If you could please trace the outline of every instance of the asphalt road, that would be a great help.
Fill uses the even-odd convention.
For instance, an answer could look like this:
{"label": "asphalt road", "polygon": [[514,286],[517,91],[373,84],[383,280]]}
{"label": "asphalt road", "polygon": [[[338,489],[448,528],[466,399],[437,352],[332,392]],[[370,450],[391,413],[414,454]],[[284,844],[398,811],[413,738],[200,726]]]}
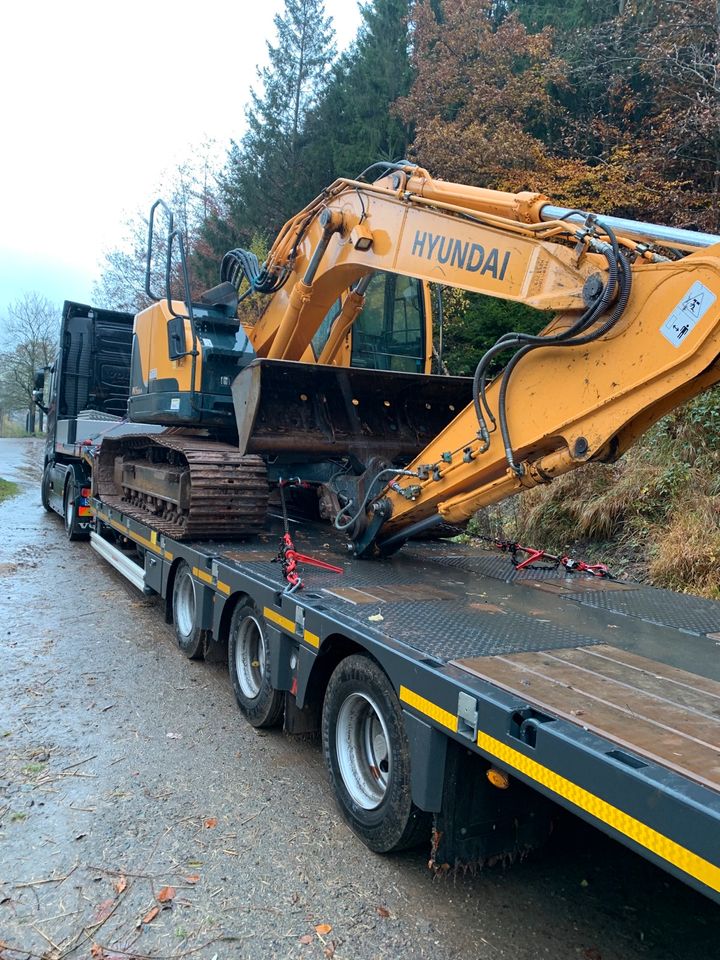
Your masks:
{"label": "asphalt road", "polygon": [[251,729],[238,714],[224,666],[189,662],[176,647],[156,602],[142,597],[82,543],[67,543],[59,517],[45,513],[38,500],[40,442],[0,440],[0,476],[21,482],[23,493],[0,507],[0,960],[29,957],[160,958],[335,958],[341,960],[388,958],[550,960],[709,960],[720,955],[720,908],[593,830],[568,817],[545,850],[510,868],[436,880],[428,871],[423,850],[385,858],[368,853],[337,814],[318,744]]}

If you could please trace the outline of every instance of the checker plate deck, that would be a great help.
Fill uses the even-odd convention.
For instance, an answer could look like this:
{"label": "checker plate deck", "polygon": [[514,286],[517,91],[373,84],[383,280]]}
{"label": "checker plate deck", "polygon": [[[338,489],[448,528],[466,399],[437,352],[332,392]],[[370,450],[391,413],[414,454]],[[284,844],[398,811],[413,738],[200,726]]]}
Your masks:
{"label": "checker plate deck", "polygon": [[[344,567],[343,576],[304,565],[300,571],[305,583],[304,596],[358,627],[415,652],[419,658],[458,668],[490,682],[541,709],[599,733],[642,766],[644,757],[720,792],[720,603],[627,582],[612,581],[541,566],[515,570],[508,555],[451,543],[411,544],[387,561],[364,561],[349,557],[344,544],[324,530],[309,526],[294,530],[297,550]],[[230,555],[237,563],[281,584],[279,566],[270,562],[276,540],[269,536],[266,555],[255,546],[233,545]]]}

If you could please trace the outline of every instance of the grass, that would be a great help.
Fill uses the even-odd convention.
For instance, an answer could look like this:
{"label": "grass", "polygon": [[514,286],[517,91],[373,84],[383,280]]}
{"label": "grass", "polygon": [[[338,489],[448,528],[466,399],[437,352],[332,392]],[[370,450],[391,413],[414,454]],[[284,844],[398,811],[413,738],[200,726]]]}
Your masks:
{"label": "grass", "polygon": [[31,763],[22,768],[22,772],[28,776],[36,775],[41,772],[45,769],[44,765],[40,763]]}
{"label": "grass", "polygon": [[715,388],[659,422],[632,451],[614,465],[590,464],[486,512],[469,531],[511,538],[555,552],[572,551],[582,559],[607,562],[613,572],[630,574],[660,586],[720,599],[720,388]]}
{"label": "grass", "polygon": [[8,481],[0,478],[0,503],[7,499],[16,496],[20,491],[19,485],[11,481]]}

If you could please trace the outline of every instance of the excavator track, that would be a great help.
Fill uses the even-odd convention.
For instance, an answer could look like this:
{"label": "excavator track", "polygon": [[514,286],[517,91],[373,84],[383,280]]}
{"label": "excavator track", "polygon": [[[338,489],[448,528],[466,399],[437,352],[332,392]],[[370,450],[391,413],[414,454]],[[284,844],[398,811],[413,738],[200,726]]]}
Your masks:
{"label": "excavator track", "polygon": [[236,447],[203,437],[156,434],[106,439],[101,446],[97,471],[97,492],[107,504],[177,540],[225,540],[245,538],[256,534],[263,528],[267,514],[268,488],[265,464],[259,456],[241,454]]}

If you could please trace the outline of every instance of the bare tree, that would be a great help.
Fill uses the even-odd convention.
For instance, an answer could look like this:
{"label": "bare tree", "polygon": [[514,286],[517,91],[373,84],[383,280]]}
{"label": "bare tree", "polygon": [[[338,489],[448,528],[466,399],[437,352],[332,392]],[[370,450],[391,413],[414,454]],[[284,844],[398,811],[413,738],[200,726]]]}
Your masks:
{"label": "bare tree", "polygon": [[[141,210],[126,219],[124,234],[119,245],[105,254],[100,276],[93,286],[93,303],[107,308],[137,312],[151,303],[145,291],[145,279],[148,232],[148,210]],[[212,164],[213,142],[208,142],[200,148],[196,157],[181,164],[159,185],[157,193],[168,203],[174,215],[174,227],[182,231],[185,240],[185,254],[188,259],[196,242],[201,226],[208,215],[212,200],[212,186],[214,179]],[[163,213],[159,211],[156,218],[151,280],[151,287],[159,296],[165,292],[165,268],[167,221]],[[172,296],[183,298],[177,252],[175,248],[171,276]]]}
{"label": "bare tree", "polygon": [[36,408],[32,394],[36,370],[51,364],[55,357],[60,325],[60,311],[55,305],[39,294],[32,291],[8,306],[7,316],[0,318],[6,350],[0,354],[0,399],[6,413],[27,411],[27,429],[34,433],[36,425],[36,410],[39,415],[38,428],[42,430],[42,412]]}

